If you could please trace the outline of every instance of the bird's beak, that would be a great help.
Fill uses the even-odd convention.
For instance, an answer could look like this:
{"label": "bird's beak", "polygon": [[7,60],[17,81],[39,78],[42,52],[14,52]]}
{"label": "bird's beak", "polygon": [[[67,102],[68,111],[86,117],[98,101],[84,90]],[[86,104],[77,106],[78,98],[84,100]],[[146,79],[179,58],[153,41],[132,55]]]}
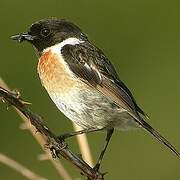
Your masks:
{"label": "bird's beak", "polygon": [[12,36],[11,37],[12,40],[15,40],[19,42],[20,43],[24,41],[24,40],[29,41],[33,41],[34,40],[34,36],[31,35],[27,33],[22,33]]}

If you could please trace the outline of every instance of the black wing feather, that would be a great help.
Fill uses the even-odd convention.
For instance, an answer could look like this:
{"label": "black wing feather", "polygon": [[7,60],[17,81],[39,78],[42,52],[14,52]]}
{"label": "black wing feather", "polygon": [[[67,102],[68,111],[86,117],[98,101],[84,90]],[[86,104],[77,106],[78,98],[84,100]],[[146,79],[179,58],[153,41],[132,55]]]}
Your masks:
{"label": "black wing feather", "polygon": [[81,78],[86,80],[92,84],[101,84],[101,77],[102,75],[106,77],[111,80],[111,81],[116,88],[116,90],[126,103],[133,111],[137,113],[141,113],[144,117],[146,115],[145,114],[142,109],[138,106],[132,94],[125,84],[120,80],[113,66],[101,50],[91,44],[87,42],[82,45],[83,44],[74,46],[70,45],[63,46],[62,53],[67,61],[72,71]]}
{"label": "black wing feather", "polygon": [[104,86],[104,88],[107,92],[109,89],[109,94],[112,98],[116,102],[124,108],[128,110],[126,111],[133,117],[136,122],[149,132],[159,141],[168,147],[173,152],[179,157],[180,157],[179,153],[174,146],[173,146],[162,136],[154,129],[147,123],[144,120],[139,114],[146,115],[137,104],[133,96],[130,91],[127,87],[119,78],[114,68],[111,63],[106,57],[101,50],[97,48],[88,42],[74,46],[70,45],[63,46],[62,53],[71,70],[73,71],[75,75],[91,85],[97,87],[97,89]]}

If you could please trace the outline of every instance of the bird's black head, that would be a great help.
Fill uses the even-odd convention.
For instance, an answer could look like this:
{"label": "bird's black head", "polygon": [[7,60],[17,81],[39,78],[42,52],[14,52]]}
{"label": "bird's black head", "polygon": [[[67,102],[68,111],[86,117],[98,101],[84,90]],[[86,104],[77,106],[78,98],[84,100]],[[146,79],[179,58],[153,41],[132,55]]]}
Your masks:
{"label": "bird's black head", "polygon": [[23,33],[13,36],[12,37],[13,40],[18,40],[16,41],[21,42],[25,40],[33,44],[38,51],[41,52],[48,47],[49,47],[58,43],[59,43],[68,38],[73,37],[77,38],[81,40],[87,40],[87,38],[85,34],[83,33],[82,32],[79,27],[68,21],[64,20],[60,20],[52,18],[53,19],[46,19],[38,21],[33,24],[32,24],[27,33]]}

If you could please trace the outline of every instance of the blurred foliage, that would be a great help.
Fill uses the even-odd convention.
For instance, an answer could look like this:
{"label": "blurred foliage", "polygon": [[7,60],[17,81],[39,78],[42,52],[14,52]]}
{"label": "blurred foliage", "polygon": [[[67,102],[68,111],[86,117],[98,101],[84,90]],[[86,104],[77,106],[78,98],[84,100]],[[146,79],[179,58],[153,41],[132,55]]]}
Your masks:
{"label": "blurred foliage", "polygon": [[[33,0],[29,1],[18,0],[14,1],[9,1],[1,0],[0,11],[1,22],[0,49],[1,54],[0,65],[0,76],[8,83],[11,88],[18,89],[24,98],[32,103],[32,110],[45,117],[46,123],[58,134],[72,130],[71,122],[64,117],[56,108],[41,85],[36,70],[37,58],[32,47],[28,43],[18,44],[9,39],[10,36],[20,32],[26,31],[30,24],[37,20],[48,17],[55,17],[68,19],[80,26],[93,42],[103,50],[115,66],[120,76],[132,91],[141,107],[151,116],[149,122],[174,144],[180,151],[180,133],[179,129],[180,125],[179,115],[180,101],[180,85],[179,81],[180,67],[180,25],[179,21],[180,17],[180,1],[144,0],[128,0],[124,1],[94,0],[65,0],[37,1]],[[116,132],[111,142],[103,162],[102,169],[108,172],[105,179],[115,179],[138,180],[142,179],[151,180],[151,179],[176,180],[180,178],[180,161],[175,157],[165,148],[153,139],[144,130],[139,131],[121,132]],[[0,152],[4,153],[17,160],[29,168],[51,180],[59,179],[57,174],[49,162],[41,162],[37,161],[37,155],[43,152],[28,132],[20,130],[19,127],[21,120],[11,107],[8,112],[5,105],[0,102]],[[104,132],[88,135],[94,157],[97,157],[104,139]],[[0,179],[24,180],[24,178],[17,173],[0,163]],[[79,172],[71,165],[62,159],[65,166],[74,178],[80,177]],[[70,139],[69,143],[73,150],[78,152],[77,144],[75,139]]]}

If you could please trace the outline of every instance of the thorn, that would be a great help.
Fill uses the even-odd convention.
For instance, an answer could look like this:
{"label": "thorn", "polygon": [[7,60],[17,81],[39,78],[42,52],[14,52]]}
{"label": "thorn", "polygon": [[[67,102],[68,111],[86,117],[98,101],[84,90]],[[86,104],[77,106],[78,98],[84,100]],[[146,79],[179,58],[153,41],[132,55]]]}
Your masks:
{"label": "thorn", "polygon": [[21,95],[19,90],[18,89],[14,89],[12,92],[14,96],[17,96],[15,97],[19,99]]}
{"label": "thorn", "polygon": [[25,101],[21,100],[20,100],[22,104],[26,106],[27,105],[32,105],[32,103],[30,102]]}
{"label": "thorn", "polygon": [[145,117],[148,119],[150,119],[150,116],[149,115],[145,113]]}
{"label": "thorn", "polygon": [[19,90],[15,89],[12,91],[12,92],[15,97],[16,95],[16,98],[20,100],[23,105],[31,105],[32,103],[25,101],[24,102],[21,98],[21,94]]}
{"label": "thorn", "polygon": [[4,98],[2,97],[0,97],[0,99],[4,104],[6,102]]}
{"label": "thorn", "polygon": [[49,128],[48,127],[44,125],[43,127],[47,130],[49,130]]}
{"label": "thorn", "polygon": [[53,159],[57,159],[59,157],[57,152],[55,148],[53,147],[50,148],[51,154]]}

